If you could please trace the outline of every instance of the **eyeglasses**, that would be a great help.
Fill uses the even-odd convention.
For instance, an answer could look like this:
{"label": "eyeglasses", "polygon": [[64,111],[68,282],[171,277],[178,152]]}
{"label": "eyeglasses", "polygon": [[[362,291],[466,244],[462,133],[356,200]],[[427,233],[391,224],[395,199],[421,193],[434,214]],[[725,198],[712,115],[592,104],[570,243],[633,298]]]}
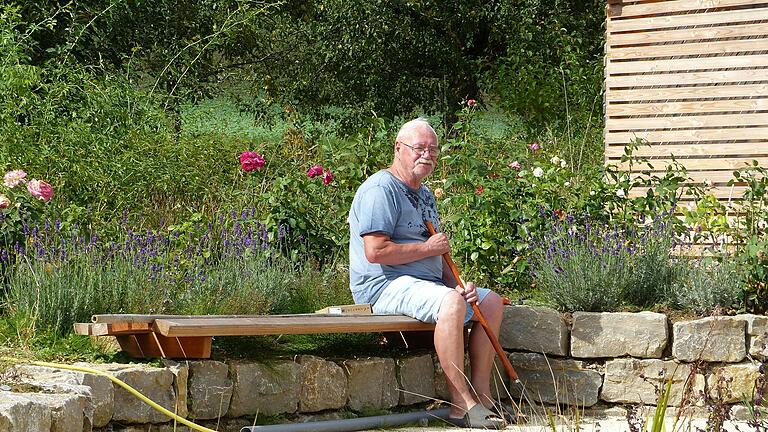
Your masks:
{"label": "eyeglasses", "polygon": [[441,149],[437,146],[420,147],[415,147],[403,142],[399,143],[408,147],[415,153],[420,156],[422,156],[428,151],[433,155],[439,155]]}

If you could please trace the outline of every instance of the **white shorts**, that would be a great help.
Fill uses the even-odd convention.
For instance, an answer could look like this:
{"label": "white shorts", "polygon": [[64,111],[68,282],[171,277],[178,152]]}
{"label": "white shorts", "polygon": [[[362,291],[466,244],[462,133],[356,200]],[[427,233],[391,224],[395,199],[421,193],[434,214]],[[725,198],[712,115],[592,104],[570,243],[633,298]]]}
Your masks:
{"label": "white shorts", "polygon": [[[443,297],[454,289],[439,283],[418,279],[411,276],[400,276],[389,284],[382,292],[379,298],[372,306],[373,312],[377,314],[400,314],[410,316],[424,322],[431,323],[436,323]],[[484,288],[477,288],[479,305],[492,290]],[[465,318],[465,324],[470,321],[474,313],[472,308],[468,303]]]}

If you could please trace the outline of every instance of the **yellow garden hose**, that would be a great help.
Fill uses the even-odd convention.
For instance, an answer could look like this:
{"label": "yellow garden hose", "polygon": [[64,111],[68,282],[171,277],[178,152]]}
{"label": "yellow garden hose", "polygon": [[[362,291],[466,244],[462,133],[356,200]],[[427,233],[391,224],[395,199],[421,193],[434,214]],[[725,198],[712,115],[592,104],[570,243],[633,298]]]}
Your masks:
{"label": "yellow garden hose", "polygon": [[158,404],[136,390],[129,385],[109,373],[90,368],[63,364],[52,363],[37,361],[28,361],[7,357],[0,357],[0,361],[15,363],[27,363],[32,365],[77,371],[107,377],[113,382],[122,387],[141,400],[156,410],[161,412],[172,419],[193,429],[204,432],[218,432],[216,431],[196,424],[184,418],[179,416]]}

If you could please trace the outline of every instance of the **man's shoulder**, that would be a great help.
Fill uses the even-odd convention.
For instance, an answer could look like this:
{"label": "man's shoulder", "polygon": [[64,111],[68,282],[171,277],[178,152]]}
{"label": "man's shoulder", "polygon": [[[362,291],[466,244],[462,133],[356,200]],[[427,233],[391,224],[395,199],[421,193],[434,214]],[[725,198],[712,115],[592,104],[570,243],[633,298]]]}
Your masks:
{"label": "man's shoulder", "polygon": [[362,191],[374,188],[380,187],[389,189],[397,186],[397,183],[391,174],[386,170],[381,170],[368,177],[361,185],[358,191]]}

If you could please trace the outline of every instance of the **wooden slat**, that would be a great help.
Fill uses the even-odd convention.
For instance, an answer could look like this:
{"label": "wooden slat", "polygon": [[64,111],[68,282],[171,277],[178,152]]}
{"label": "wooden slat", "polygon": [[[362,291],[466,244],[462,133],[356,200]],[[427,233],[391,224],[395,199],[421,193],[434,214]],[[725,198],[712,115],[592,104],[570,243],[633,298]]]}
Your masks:
{"label": "wooden slat", "polygon": [[115,323],[75,323],[74,328],[76,334],[84,335],[101,336],[131,334],[137,334],[151,332],[150,324],[138,322],[138,323],[117,322]]}
{"label": "wooden slat", "polygon": [[679,130],[637,132],[608,132],[605,139],[606,144],[626,144],[633,141],[636,138],[642,138],[651,143],[661,143],[705,141],[748,140],[764,140],[768,139],[768,128],[762,127],[753,127],[749,128],[721,129]]}
{"label": "wooden slat", "polygon": [[[179,315],[157,314],[99,314],[91,316],[92,323],[152,323],[157,319],[163,318],[174,319],[189,318],[202,319],[225,318],[237,318],[260,317],[264,315]],[[290,316],[294,315],[286,315]]]}
{"label": "wooden slat", "polygon": [[629,4],[613,4],[608,6],[608,15],[612,18],[620,17],[624,18],[628,17],[658,14],[676,13],[719,8],[750,5],[755,5],[763,3],[761,0],[675,0],[671,1],[666,1],[649,3]]}
{"label": "wooden slat", "polygon": [[608,34],[606,38],[606,43],[612,47],[619,45],[666,43],[674,41],[682,41],[708,39],[725,38],[768,35],[768,25],[765,23],[757,23],[755,24],[747,24],[726,26],[699,28],[692,28],[643,32],[615,34]]}
{"label": "wooden slat", "polygon": [[709,84],[720,84],[755,81],[756,82],[768,82],[768,69],[751,70],[713,71],[701,72],[671,73],[636,75],[610,76],[606,77],[606,88],[622,87],[676,85]]}
{"label": "wooden slat", "polygon": [[726,85],[695,87],[648,89],[611,89],[606,91],[605,98],[607,103],[618,102],[661,100],[665,101],[695,98],[712,98],[758,96],[768,96],[768,84],[751,84],[747,85]]}
{"label": "wooden slat", "polygon": [[248,318],[223,318],[201,319],[188,318],[184,319],[155,319],[154,324],[154,330],[165,336],[173,337],[196,336],[235,336],[260,335],[369,332],[433,330],[435,325],[425,323],[409,317],[398,315],[367,315],[345,316],[328,316],[309,314],[311,315],[277,316],[267,316]]}
{"label": "wooden slat", "polygon": [[676,15],[656,17],[625,19],[615,19],[609,18],[607,21],[607,31],[611,34],[620,32],[641,31],[688,26],[697,26],[719,24],[732,24],[763,20],[768,20],[768,6],[759,8],[740,10],[710,12],[699,14]]}
{"label": "wooden slat", "polygon": [[708,243],[704,244],[697,244],[689,245],[682,247],[676,248],[671,252],[676,256],[699,257],[705,257],[720,256],[723,254],[731,255],[736,252],[737,246],[733,244],[719,245]]}
{"label": "wooden slat", "polygon": [[[746,189],[744,186],[735,186],[731,187],[725,186],[714,186],[708,193],[721,200],[740,199]],[[641,187],[631,189],[628,195],[631,198],[645,196],[649,188]],[[678,196],[682,195],[684,197],[692,197],[683,190],[678,192]]]}
{"label": "wooden slat", "polygon": [[654,117],[632,118],[606,118],[605,123],[605,129],[610,131],[623,130],[638,130],[684,128],[719,127],[728,126],[763,126],[768,125],[768,113],[750,113],[748,114],[708,115],[696,116]]}
{"label": "wooden slat", "polygon": [[[643,145],[634,150],[633,155],[637,157],[664,156],[672,155],[679,156],[704,156],[719,155],[726,156],[731,155],[743,158],[753,155],[758,156],[764,156],[768,155],[768,141],[763,142],[749,143],[713,144],[671,145]],[[607,158],[620,158],[624,153],[624,145],[611,145],[606,147],[605,154]]]}
{"label": "wooden slat", "polygon": [[606,107],[606,116],[613,116],[677,114],[717,112],[750,111],[768,110],[768,99],[727,99],[729,100],[707,101],[679,102],[672,102],[658,103],[652,102],[644,103],[610,104]]}
{"label": "wooden slat", "polygon": [[[733,170],[724,170],[720,171],[690,171],[685,175],[690,179],[690,183],[702,184],[706,181],[711,181],[718,185],[723,186],[731,180],[735,180],[733,176]],[[640,169],[634,169],[634,172],[630,174],[630,178],[647,178],[647,175],[642,173]],[[664,177],[664,171],[649,171],[650,174],[660,177]]]}
{"label": "wooden slat", "polygon": [[[763,167],[768,166],[768,157],[756,158],[744,158],[736,157],[734,158],[718,158],[696,159],[678,159],[677,162],[682,164],[689,170],[727,170],[730,172],[736,169],[752,166],[752,161],[757,160],[758,164]],[[665,170],[667,166],[673,165],[672,159],[655,159],[649,161],[654,170]],[[631,166],[636,170],[651,169],[644,162],[634,161]],[[629,170],[629,162],[614,161],[612,164],[617,166],[620,170]]]}
{"label": "wooden slat", "polygon": [[[606,58],[614,60],[623,60],[677,56],[711,54],[726,54],[742,52],[763,51],[768,50],[768,39],[762,38],[758,39],[736,40],[713,42],[688,43],[669,45],[660,45],[633,47],[616,47],[610,48],[607,52]],[[702,59],[704,64],[707,59]]]}
{"label": "wooden slat", "polygon": [[[625,62],[607,61],[606,68],[606,74],[629,73],[665,72],[678,71],[688,71],[706,69],[719,69],[749,67],[764,67],[768,66],[768,55],[762,54],[757,55],[725,56],[718,57],[696,58],[680,59],[646,60],[633,61]],[[768,29],[768,24],[762,25]]]}

